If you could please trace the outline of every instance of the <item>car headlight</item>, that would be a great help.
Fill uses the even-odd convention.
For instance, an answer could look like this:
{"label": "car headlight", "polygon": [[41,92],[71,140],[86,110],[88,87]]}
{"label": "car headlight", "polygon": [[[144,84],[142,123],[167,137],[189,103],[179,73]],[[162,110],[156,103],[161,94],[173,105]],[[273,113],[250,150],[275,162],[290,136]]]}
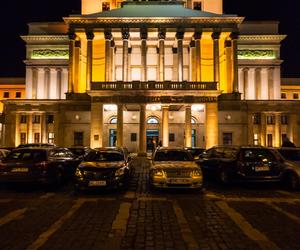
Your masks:
{"label": "car headlight", "polygon": [[77,167],[75,174],[76,177],[82,178],[83,176],[82,171],[78,168]]}
{"label": "car headlight", "polygon": [[163,177],[164,175],[164,171],[162,170],[154,170],[153,172],[153,176],[156,177]]}
{"label": "car headlight", "polygon": [[124,175],[125,170],[123,169],[125,168],[120,168],[116,170],[115,175],[116,176],[120,176]]}
{"label": "car headlight", "polygon": [[191,177],[194,178],[198,178],[202,176],[202,174],[201,170],[193,170],[191,174]]}

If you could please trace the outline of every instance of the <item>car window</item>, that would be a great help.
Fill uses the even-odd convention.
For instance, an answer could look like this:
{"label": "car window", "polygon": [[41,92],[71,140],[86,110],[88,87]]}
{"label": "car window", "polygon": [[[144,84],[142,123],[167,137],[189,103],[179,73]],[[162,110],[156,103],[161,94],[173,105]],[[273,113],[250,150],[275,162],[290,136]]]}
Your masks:
{"label": "car window", "polygon": [[192,161],[191,157],[188,152],[175,150],[173,151],[169,150],[167,151],[160,151],[156,152],[155,156],[154,157],[154,161]]}
{"label": "car window", "polygon": [[235,148],[224,148],[223,155],[224,158],[236,158],[238,150]]}
{"label": "car window", "polygon": [[241,155],[241,160],[245,161],[246,162],[269,162],[276,161],[276,159],[275,157],[269,150],[265,149],[253,148],[255,149],[246,149],[242,150]]}
{"label": "car window", "polygon": [[205,156],[208,158],[219,158],[223,157],[223,149],[219,148],[214,148],[207,150]]}
{"label": "car window", "polygon": [[292,161],[300,161],[300,150],[292,150],[280,149],[278,150],[280,154],[284,157],[284,159]]}
{"label": "car window", "polygon": [[95,151],[91,151],[86,157],[86,161],[106,162],[113,162],[120,161],[124,161],[124,155],[118,152],[107,152]]}
{"label": "car window", "polygon": [[6,160],[45,160],[46,158],[46,152],[41,150],[37,150],[39,151],[13,151],[9,154],[7,156],[5,159]]}

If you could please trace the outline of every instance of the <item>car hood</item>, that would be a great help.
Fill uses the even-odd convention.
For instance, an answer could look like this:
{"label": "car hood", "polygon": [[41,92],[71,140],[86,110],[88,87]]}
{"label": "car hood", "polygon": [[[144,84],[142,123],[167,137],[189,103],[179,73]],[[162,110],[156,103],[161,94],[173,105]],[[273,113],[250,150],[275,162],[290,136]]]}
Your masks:
{"label": "car hood", "polygon": [[197,168],[197,169],[199,168],[197,164],[195,162],[191,161],[190,162],[184,161],[157,161],[152,164],[152,168],[167,169],[177,169],[188,168],[186,169]]}
{"label": "car hood", "polygon": [[120,168],[124,166],[124,161],[121,161],[117,162],[82,162],[79,166],[79,168],[92,168],[90,167],[97,168]]}

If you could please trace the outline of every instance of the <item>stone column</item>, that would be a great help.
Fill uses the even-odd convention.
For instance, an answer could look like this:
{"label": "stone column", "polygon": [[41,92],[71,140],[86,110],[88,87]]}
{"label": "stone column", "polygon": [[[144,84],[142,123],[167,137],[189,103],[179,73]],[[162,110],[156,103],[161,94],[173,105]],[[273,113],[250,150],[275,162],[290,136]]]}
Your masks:
{"label": "stone column", "polygon": [[91,114],[90,141],[90,146],[91,148],[102,147],[103,145],[103,104],[101,103],[96,103],[92,102],[91,105]]}
{"label": "stone column", "polygon": [[139,135],[139,155],[142,156],[146,156],[146,106],[147,105],[143,104],[141,105],[140,106],[140,118]]}
{"label": "stone column", "polygon": [[57,74],[56,73],[57,77],[57,90],[56,88],[57,92],[56,93],[57,99],[62,99],[62,69],[60,68],[56,68]]}
{"label": "stone column", "polygon": [[122,147],[123,145],[123,106],[122,104],[118,104],[117,117],[117,145],[118,147]]}
{"label": "stone column", "polygon": [[206,106],[206,120],[205,129],[206,147],[207,149],[212,147],[218,145],[218,104],[216,103],[207,103]]}
{"label": "stone column", "polygon": [[15,130],[15,144],[17,147],[20,143],[20,114],[18,113],[14,114],[16,115]]}
{"label": "stone column", "polygon": [[197,82],[201,82],[201,44],[202,32],[196,32],[194,33],[195,45],[195,54],[196,52],[195,64],[196,70],[195,68],[196,74],[196,80]]}
{"label": "stone column", "polygon": [[177,44],[178,62],[178,81],[181,82],[183,81],[183,44],[184,32],[178,31],[176,34]]}
{"label": "stone column", "polygon": [[218,83],[218,84],[220,88],[219,80],[220,82],[220,68],[219,51],[219,44],[220,32],[214,32],[213,34],[212,32],[213,45],[213,49],[214,73],[214,81]]}
{"label": "stone column", "polygon": [[232,54],[232,50],[231,45],[232,45],[230,40],[226,40],[225,42],[225,46],[226,62],[226,75],[227,91],[228,93],[232,93],[233,89],[233,79],[232,74],[233,69]]}
{"label": "stone column", "polygon": [[128,51],[129,41],[128,41],[130,36],[129,31],[128,29],[124,29],[122,30],[123,48],[123,53],[122,60],[123,64],[122,71],[122,80],[126,82],[127,80],[128,82]]}
{"label": "stone column", "polygon": [[266,115],[265,113],[261,113],[261,130],[260,128],[261,134],[261,146],[266,146]]}
{"label": "stone column", "polygon": [[45,113],[41,114],[41,143],[45,143],[49,142],[47,140],[47,115],[48,114]]}
{"label": "stone column", "polygon": [[253,115],[254,114],[250,113],[248,115],[248,125],[247,123],[248,127],[247,136],[248,138],[247,139],[248,145],[253,145],[254,143],[254,138],[253,123]]}
{"label": "stone column", "polygon": [[70,30],[68,34],[69,38],[69,58],[68,83],[68,91],[69,93],[74,92],[74,72],[75,54],[75,43],[76,35],[73,30]]}
{"label": "stone column", "polygon": [[163,105],[162,108],[162,146],[164,147],[168,147],[169,145],[169,106],[167,105]]}
{"label": "stone column", "polygon": [[32,99],[37,99],[37,93],[38,77],[38,68],[32,68],[33,79],[32,80]]}
{"label": "stone column", "polygon": [[298,118],[297,114],[290,114],[288,118],[288,136],[289,140],[295,144],[297,146],[299,146],[298,137]]}
{"label": "stone column", "polygon": [[268,84],[269,96],[269,100],[274,100],[274,68],[272,67],[268,69]]}
{"label": "stone column", "polygon": [[275,131],[274,146],[276,147],[280,147],[281,145],[281,113],[276,113],[275,116]]}
{"label": "stone column", "polygon": [[185,147],[191,147],[192,145],[192,126],[191,121],[192,117],[191,112],[191,105],[186,105],[185,110]]}
{"label": "stone column", "polygon": [[44,98],[46,99],[50,99],[50,69],[46,67],[45,69],[44,67]]}
{"label": "stone column", "polygon": [[147,30],[146,28],[142,28],[140,31],[141,45],[141,68],[142,66],[141,73],[141,81],[147,81],[147,39],[148,33],[147,35]]}
{"label": "stone column", "polygon": [[[80,60],[81,48],[81,44],[80,40],[76,41],[75,42],[75,55],[74,72],[74,92],[78,91],[79,86],[80,82]],[[59,99],[62,99],[62,90],[60,93]],[[61,76],[61,73],[60,74]]]}
{"label": "stone column", "polygon": [[261,83],[262,85],[261,80],[261,68],[256,68],[255,71],[255,100],[261,100],[262,98],[261,87],[262,89]]}
{"label": "stone column", "polygon": [[87,44],[87,55],[86,72],[86,90],[91,90],[92,75],[93,63],[93,44],[94,34],[92,31],[88,31],[86,32]]}
{"label": "stone column", "polygon": [[195,44],[195,40],[192,40],[189,45],[189,81],[193,82],[197,81],[197,79],[196,72],[197,74],[196,61]]}
{"label": "stone column", "polygon": [[244,98],[245,100],[249,98],[249,76],[248,72],[249,74],[249,70],[248,68],[244,68],[243,71],[243,77],[244,89],[243,87],[244,91]]}
{"label": "stone column", "polygon": [[165,45],[166,31],[164,30],[159,30],[158,36],[159,42],[159,81],[163,82],[165,79]]}
{"label": "stone column", "polygon": [[232,41],[232,49],[233,67],[233,90],[234,92],[238,92],[238,43],[237,45],[238,39],[238,33],[234,32],[230,34],[230,37]]}
{"label": "stone column", "polygon": [[110,81],[111,68],[110,57],[111,59],[110,51],[112,35],[110,31],[106,31],[104,32],[105,40],[105,80],[106,82]]}
{"label": "stone column", "polygon": [[111,62],[110,69],[111,69],[110,76],[110,81],[115,81],[115,43],[113,39],[110,44],[111,45],[110,50],[110,64]]}
{"label": "stone column", "polygon": [[28,121],[27,119],[27,142],[29,143],[33,143],[33,133],[32,118],[32,114],[28,114],[27,117]]}

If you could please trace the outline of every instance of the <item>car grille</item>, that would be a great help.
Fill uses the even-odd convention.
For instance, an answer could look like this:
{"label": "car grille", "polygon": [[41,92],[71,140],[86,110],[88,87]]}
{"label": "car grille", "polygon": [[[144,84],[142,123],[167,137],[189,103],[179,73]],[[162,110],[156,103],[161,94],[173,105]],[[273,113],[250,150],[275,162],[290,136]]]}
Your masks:
{"label": "car grille", "polygon": [[87,179],[99,179],[101,180],[106,179],[110,179],[114,177],[115,175],[115,170],[107,169],[99,171],[100,170],[95,171],[91,170],[84,170],[83,172],[83,176]]}
{"label": "car grille", "polygon": [[169,169],[165,170],[165,171],[168,178],[185,178],[190,177],[191,173],[191,170],[174,169]]}

